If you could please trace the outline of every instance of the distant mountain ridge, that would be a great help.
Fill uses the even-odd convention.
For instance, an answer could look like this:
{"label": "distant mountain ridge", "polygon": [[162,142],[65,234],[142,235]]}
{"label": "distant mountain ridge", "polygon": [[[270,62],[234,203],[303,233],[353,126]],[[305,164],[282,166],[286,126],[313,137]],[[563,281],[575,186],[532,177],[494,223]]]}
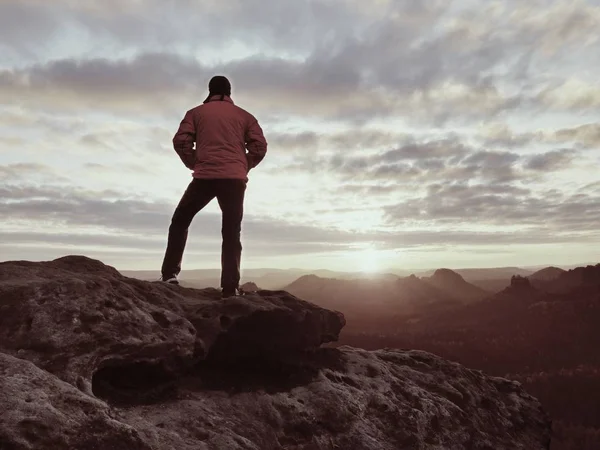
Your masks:
{"label": "distant mountain ridge", "polygon": [[342,311],[349,319],[349,326],[352,326],[352,317],[374,321],[382,317],[408,317],[450,309],[481,300],[491,294],[467,282],[457,273],[448,269],[440,269],[430,277],[419,277],[413,274],[407,277],[385,277],[377,280],[359,279],[349,280],[330,278],[323,278],[316,275],[304,275],[283,288],[285,290],[297,296],[325,307]]}
{"label": "distant mountain ridge", "polygon": [[449,269],[439,269],[434,272],[433,276],[425,279],[428,282],[438,288],[450,293],[461,301],[478,301],[489,295],[489,292],[468,282],[458,273]]}
{"label": "distant mountain ridge", "polygon": [[[513,275],[527,276],[532,274],[536,271],[528,268],[514,267],[498,267],[496,268],[470,268],[448,269],[458,274],[466,280],[478,279],[509,278]],[[438,268],[434,270],[416,272],[416,274],[423,276],[432,276]]]}
{"label": "distant mountain ridge", "polygon": [[[542,278],[550,273],[558,274],[558,277],[544,282],[518,275],[512,277],[511,284],[500,292],[489,296],[480,301],[447,310],[433,311],[417,322],[407,322],[398,328],[398,322],[387,321],[392,329],[404,330],[407,334],[420,333],[441,338],[445,333],[460,330],[468,335],[495,336],[509,336],[515,340],[521,335],[527,335],[530,341],[527,346],[539,341],[538,348],[547,348],[546,341],[573,341],[573,337],[588,334],[592,348],[599,337],[597,324],[600,319],[600,264],[559,272],[553,270],[542,273]],[[381,319],[379,331],[385,327],[386,317]],[[455,277],[450,273],[443,273],[447,277]],[[600,364],[600,355],[597,359]],[[477,341],[473,339],[474,346]]]}
{"label": "distant mountain ridge", "polygon": [[[308,275],[316,275],[325,278],[331,278],[351,280],[354,279],[374,279],[391,278],[395,279],[398,275],[388,273],[378,274],[355,272],[340,272],[328,270],[280,269],[267,268],[265,269],[243,269],[241,283],[252,282],[265,289],[280,289],[301,277]],[[190,270],[183,270],[179,277],[183,284],[194,288],[218,287],[220,278],[220,269],[194,269]],[[150,281],[160,279],[160,270],[121,270],[120,273],[127,277]]]}
{"label": "distant mountain ridge", "polygon": [[540,288],[548,292],[557,293],[566,293],[576,288],[587,287],[600,286],[600,263],[594,266],[590,265],[584,267],[580,267],[563,272],[558,277],[537,286]]}
{"label": "distant mountain ridge", "polygon": [[527,277],[531,280],[542,281],[550,281],[559,278],[562,274],[566,272],[566,270],[556,267],[551,266],[540,270]]}
{"label": "distant mountain ridge", "polygon": [[347,279],[325,278],[314,275],[304,275],[283,288],[297,296],[325,307],[339,310],[349,317],[349,327],[353,326],[352,318],[373,322],[389,319],[393,323],[398,323],[406,319],[421,320],[417,318],[440,314],[446,311],[459,310],[463,306],[489,302],[494,298],[518,298],[518,302],[534,300],[550,293],[565,293],[582,286],[600,284],[600,264],[566,271],[555,267],[550,267],[525,275],[515,274],[498,284],[499,289],[495,292],[486,290],[469,282],[457,272],[446,268],[436,270],[430,277],[419,277],[413,274],[407,277],[372,279]]}
{"label": "distant mountain ridge", "polygon": [[[419,271],[400,271],[396,273],[374,274],[359,272],[343,272],[328,270],[286,269],[267,268],[242,270],[242,283],[253,282],[265,289],[282,289],[305,275],[316,275],[322,278],[344,280],[384,280],[389,281],[408,276],[412,274],[418,277],[430,279],[431,284],[439,288],[438,282],[442,283],[442,288],[446,289],[445,283],[453,283],[449,278],[444,281],[440,277],[446,270],[462,277],[465,282],[480,289],[467,288],[470,292],[464,291],[461,295],[465,298],[472,296],[476,300],[482,290],[493,293],[498,292],[510,285],[510,278],[514,275],[530,277],[535,283],[548,281],[567,271],[560,268],[551,266],[538,270],[516,267],[450,269],[442,269]],[[220,277],[220,269],[194,269],[182,271],[180,278],[186,286],[201,288],[218,286]],[[121,270],[124,276],[145,280],[157,280],[160,276],[160,270]],[[455,285],[462,290],[465,286]],[[442,270],[436,278],[436,272]]]}

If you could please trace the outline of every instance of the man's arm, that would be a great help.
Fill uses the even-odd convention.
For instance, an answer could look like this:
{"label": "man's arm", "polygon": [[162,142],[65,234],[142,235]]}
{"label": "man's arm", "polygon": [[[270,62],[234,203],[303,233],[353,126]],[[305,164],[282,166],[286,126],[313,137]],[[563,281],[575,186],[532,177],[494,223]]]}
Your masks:
{"label": "man's arm", "polygon": [[265,157],[267,150],[267,143],[262,129],[255,118],[251,117],[249,125],[245,135],[246,149],[247,147],[248,152],[246,156],[248,163],[248,170],[249,170],[257,166]]}
{"label": "man's arm", "polygon": [[195,125],[193,121],[191,111],[188,111],[182,121],[178,130],[173,139],[173,143],[174,149],[177,153],[186,167],[193,170],[196,160],[196,156],[194,148],[194,144],[196,140],[196,132]]}

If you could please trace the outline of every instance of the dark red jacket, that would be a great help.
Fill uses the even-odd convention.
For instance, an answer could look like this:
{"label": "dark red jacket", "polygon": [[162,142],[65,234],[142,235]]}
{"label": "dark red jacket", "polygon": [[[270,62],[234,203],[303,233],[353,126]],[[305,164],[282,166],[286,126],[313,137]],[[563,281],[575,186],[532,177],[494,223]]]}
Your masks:
{"label": "dark red jacket", "polygon": [[207,102],[188,111],[182,121],[178,130],[173,139],[174,148],[186,166],[192,170],[194,178],[225,179],[242,179],[247,180],[248,171],[260,163],[267,153],[267,143],[257,119],[251,114],[235,105],[232,99],[226,95],[222,101],[220,94],[209,98]]}

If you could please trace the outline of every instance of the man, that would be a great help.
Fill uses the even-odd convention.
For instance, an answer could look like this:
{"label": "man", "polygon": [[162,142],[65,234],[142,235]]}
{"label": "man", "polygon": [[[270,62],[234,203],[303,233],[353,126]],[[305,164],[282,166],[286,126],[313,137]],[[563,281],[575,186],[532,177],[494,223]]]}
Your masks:
{"label": "man", "polygon": [[189,227],[195,215],[216,197],[222,212],[222,222],[221,285],[223,298],[239,295],[240,265],[242,247],[240,239],[244,197],[249,170],[257,166],[266,155],[267,145],[262,129],[253,115],[236,106],[231,98],[231,85],[227,78],[217,75],[209,81],[209,94],[204,103],[187,112],[173,140],[174,148],[184,164],[193,171],[193,180],[187,188],[173,215],[169,231],[167,248],[162,266],[162,280],[168,283],[177,284]]}

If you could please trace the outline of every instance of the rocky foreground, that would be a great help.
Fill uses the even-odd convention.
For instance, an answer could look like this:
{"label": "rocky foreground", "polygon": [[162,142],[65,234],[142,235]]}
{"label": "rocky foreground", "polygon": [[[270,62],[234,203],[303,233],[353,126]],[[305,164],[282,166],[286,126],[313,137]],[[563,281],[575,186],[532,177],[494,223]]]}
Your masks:
{"label": "rocky foreground", "polygon": [[384,350],[371,352],[350,348],[321,348],[321,344],[336,341],[345,323],[344,317],[296,298],[285,292],[264,291],[222,301],[217,290],[196,290],[127,278],[100,262],[82,257],[68,257],[45,263],[19,262],[0,263],[0,450],[42,449],[203,450],[333,449],[366,450],[428,449],[445,450],[539,450],[549,448],[550,423],[537,400],[525,393],[518,383],[491,377],[421,351]]}

